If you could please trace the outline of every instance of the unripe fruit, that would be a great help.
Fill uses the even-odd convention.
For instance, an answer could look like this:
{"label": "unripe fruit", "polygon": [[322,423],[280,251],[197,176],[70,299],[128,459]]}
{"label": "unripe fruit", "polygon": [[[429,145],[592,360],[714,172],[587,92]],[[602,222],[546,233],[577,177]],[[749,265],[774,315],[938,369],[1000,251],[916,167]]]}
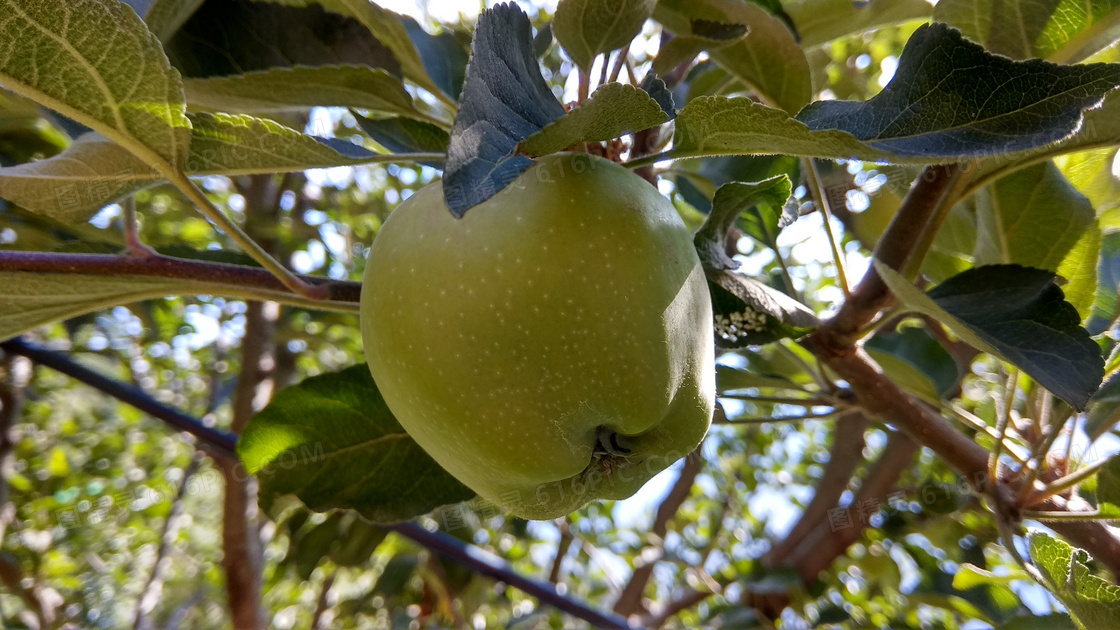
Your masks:
{"label": "unripe fruit", "polygon": [[644,180],[615,163],[582,154],[559,154],[545,157],[498,194],[456,219],[447,210],[440,182],[426,186],[400,205],[381,228],[371,249],[361,297],[361,327],[367,362],[386,403],[406,430],[440,465],[481,496],[517,517],[536,519],[557,518],[595,499],[628,498],[652,476],[692,451],[708,429],[714,402],[712,315],[707,286],[690,234],[671,204]]}

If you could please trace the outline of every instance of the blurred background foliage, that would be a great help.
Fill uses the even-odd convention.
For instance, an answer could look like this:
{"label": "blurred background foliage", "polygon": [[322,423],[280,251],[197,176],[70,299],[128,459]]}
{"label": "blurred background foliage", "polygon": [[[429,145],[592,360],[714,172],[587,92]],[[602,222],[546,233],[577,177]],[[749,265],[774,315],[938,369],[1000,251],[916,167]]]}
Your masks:
{"label": "blurred background foliage", "polygon": [[[791,342],[721,356],[721,392],[728,422],[713,428],[695,468],[678,463],[630,501],[595,503],[558,522],[526,522],[489,514],[472,504],[443,507],[425,521],[505,559],[522,573],[554,580],[563,592],[612,608],[646,566],[648,582],[630,611],[669,628],[1066,628],[1068,617],[1030,626],[1023,619],[1061,609],[1047,592],[1027,579],[998,543],[996,526],[947,467],[920,448],[889,492],[857,499],[858,481],[842,492],[842,506],[828,512],[829,534],[854,532],[854,544],[806,587],[791,570],[773,568],[765,554],[786,535],[824,477],[841,422],[824,407],[797,401],[821,377],[812,357]],[[120,628],[136,625],[144,594],[154,592],[141,627],[216,629],[231,627],[222,566],[224,476],[184,438],[152,419],[56,373],[8,356],[0,365],[12,443],[4,478],[13,515],[3,534],[0,564],[19,578],[0,591],[0,623],[7,628],[34,627],[36,606],[54,609],[53,627]],[[347,514],[313,514],[293,504],[276,521],[257,515],[263,573],[260,605],[273,628],[570,628],[581,623]],[[216,296],[148,300],[39,328],[33,338],[220,427],[230,427],[248,305]],[[391,209],[438,174],[431,167],[401,165],[340,168],[277,176],[207,177],[201,183],[214,201],[299,272],[360,281],[368,245]],[[356,316],[277,308],[266,371],[273,389],[363,361]],[[869,249],[897,208],[915,171],[821,162],[818,166],[830,189],[841,191],[835,219],[852,278],[866,268]],[[918,20],[812,46],[808,51],[816,97],[866,100],[885,86]],[[983,360],[958,379],[957,360],[935,343],[907,345],[920,356],[903,356],[885,338],[879,348],[913,391],[960,391],[959,412],[980,424],[995,425],[992,393],[1006,383],[1001,366]],[[800,160],[777,156],[717,158],[676,163],[664,175],[661,188],[696,225],[719,184],[787,173],[808,202]],[[121,208],[110,205],[87,224],[64,225],[0,204],[0,249],[121,249]],[[136,194],[142,240],[156,249],[235,250],[169,185]],[[778,244],[796,294],[819,313],[843,299],[816,213],[784,232]],[[0,92],[0,164],[11,165],[56,154],[70,142],[64,128],[19,97]],[[1120,208],[1114,148],[1063,157],[1058,166],[1108,219]],[[976,227],[963,204],[934,249],[927,271],[938,280],[969,264]],[[724,71],[701,59],[674,90],[679,105],[701,94],[750,94]],[[291,125],[376,147],[347,110],[317,109]],[[895,446],[884,426],[853,422],[866,439],[854,478],[864,480]],[[553,42],[541,54],[545,77],[566,102],[573,100],[574,68]],[[739,257],[748,272],[784,285],[778,259],[764,245],[742,238]],[[441,25],[420,7],[423,27],[448,32],[464,47],[476,10],[448,23],[448,3],[438,3]],[[644,74],[657,50],[658,30],[650,23],[630,50],[638,77]],[[1025,380],[1014,413],[1023,424],[1039,413],[1041,395]],[[553,6],[526,6],[539,29],[547,24]],[[792,422],[733,422],[738,419],[796,417],[803,413],[822,416]],[[156,560],[162,562],[159,584],[151,584]]]}

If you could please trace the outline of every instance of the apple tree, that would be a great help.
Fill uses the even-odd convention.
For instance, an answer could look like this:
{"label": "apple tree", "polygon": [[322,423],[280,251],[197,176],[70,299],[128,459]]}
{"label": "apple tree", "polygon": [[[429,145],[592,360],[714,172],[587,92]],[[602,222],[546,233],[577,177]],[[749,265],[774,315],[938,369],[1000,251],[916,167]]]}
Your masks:
{"label": "apple tree", "polygon": [[0,617],[5,628],[489,628],[1120,628],[1120,441],[1120,155],[1120,1],[568,0],[473,5],[339,0],[0,0]]}

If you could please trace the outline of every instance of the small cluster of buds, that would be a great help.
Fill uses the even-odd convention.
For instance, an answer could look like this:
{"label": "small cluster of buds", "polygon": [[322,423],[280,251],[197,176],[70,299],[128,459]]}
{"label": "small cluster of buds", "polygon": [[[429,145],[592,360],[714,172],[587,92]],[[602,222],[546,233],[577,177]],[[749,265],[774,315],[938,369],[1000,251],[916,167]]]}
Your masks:
{"label": "small cluster of buds", "polygon": [[760,332],[766,330],[766,315],[748,308],[741,312],[732,313],[728,316],[716,314],[714,318],[714,326],[716,334],[725,341],[738,342],[741,337],[745,337],[750,332]]}

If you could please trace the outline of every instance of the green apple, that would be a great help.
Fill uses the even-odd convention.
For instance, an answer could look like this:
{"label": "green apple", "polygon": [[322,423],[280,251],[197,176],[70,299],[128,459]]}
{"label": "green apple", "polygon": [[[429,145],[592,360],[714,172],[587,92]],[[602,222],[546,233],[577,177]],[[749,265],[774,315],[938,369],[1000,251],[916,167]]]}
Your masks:
{"label": "green apple", "polygon": [[585,154],[556,154],[542,159],[502,191],[456,220],[447,209],[440,182],[425,187],[400,205],[381,228],[371,248],[361,296],[361,329],[367,361],[380,392],[403,427],[441,466],[481,496],[514,516],[532,519],[559,518],[592,500],[628,498],[651,477],[693,450],[708,430],[715,400],[712,314],[707,284],[689,232],[673,207],[653,186],[618,164]]}

